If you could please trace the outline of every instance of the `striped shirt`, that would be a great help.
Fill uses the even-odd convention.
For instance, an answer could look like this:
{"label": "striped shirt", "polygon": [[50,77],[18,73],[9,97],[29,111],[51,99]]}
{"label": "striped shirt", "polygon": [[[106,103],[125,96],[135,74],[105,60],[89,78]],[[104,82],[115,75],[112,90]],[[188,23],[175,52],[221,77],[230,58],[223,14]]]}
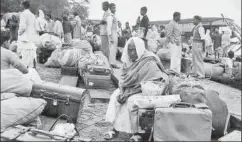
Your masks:
{"label": "striped shirt", "polygon": [[177,22],[173,20],[167,25],[165,32],[166,30],[166,37],[170,39],[172,42],[181,43],[181,31]]}

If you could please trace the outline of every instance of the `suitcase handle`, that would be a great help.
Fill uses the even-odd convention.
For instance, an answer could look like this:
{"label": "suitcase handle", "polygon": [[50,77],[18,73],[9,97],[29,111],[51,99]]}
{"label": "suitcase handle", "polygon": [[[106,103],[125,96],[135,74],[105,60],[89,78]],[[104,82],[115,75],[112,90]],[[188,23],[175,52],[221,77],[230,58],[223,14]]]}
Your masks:
{"label": "suitcase handle", "polygon": [[35,136],[38,134],[46,136],[50,138],[51,139],[55,139],[54,135],[50,133],[44,131],[33,129],[31,129],[31,133],[34,137]]}
{"label": "suitcase handle", "polygon": [[180,102],[178,103],[174,103],[170,105],[170,107],[177,108],[195,108],[195,105],[188,103],[184,102]]}

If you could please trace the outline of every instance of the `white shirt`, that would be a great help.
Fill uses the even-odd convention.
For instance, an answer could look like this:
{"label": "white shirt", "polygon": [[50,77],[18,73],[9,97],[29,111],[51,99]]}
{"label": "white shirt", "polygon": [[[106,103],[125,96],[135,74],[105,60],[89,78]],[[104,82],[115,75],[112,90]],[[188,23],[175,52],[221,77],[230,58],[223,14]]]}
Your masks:
{"label": "white shirt", "polygon": [[[205,30],[202,26],[200,27],[199,27],[198,31],[202,40],[205,40],[206,38],[205,34]],[[196,28],[201,25],[203,25],[201,23],[196,26],[194,27]],[[195,33],[195,30],[194,31]]]}
{"label": "white shirt", "polygon": [[36,30],[36,18],[34,14],[28,9],[25,9],[20,15],[20,20],[18,34],[19,35],[18,38],[19,41],[35,42],[38,41],[39,36]]}

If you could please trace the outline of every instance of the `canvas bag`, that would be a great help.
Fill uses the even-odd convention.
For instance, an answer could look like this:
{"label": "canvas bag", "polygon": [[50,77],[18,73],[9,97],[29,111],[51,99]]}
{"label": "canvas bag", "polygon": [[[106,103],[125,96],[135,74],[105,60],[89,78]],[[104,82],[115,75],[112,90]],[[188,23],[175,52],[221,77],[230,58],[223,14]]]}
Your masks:
{"label": "canvas bag", "polygon": [[1,93],[14,93],[18,95],[25,96],[29,96],[32,90],[33,81],[32,83],[31,80],[23,75],[19,70],[15,69],[8,69],[6,70],[1,70]]}

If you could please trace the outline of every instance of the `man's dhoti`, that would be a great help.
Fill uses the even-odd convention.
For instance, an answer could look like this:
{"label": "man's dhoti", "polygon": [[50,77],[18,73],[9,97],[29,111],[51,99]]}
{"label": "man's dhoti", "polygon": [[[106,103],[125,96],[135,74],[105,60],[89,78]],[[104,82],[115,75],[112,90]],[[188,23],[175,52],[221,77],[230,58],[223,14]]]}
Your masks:
{"label": "man's dhoti", "polygon": [[192,47],[192,63],[193,67],[192,68],[192,73],[196,75],[201,77],[205,77],[205,73],[204,66],[203,62],[204,58],[203,43],[201,42],[193,42]]}
{"label": "man's dhoti", "polygon": [[101,44],[101,50],[105,56],[109,59],[110,50],[108,49],[110,48],[109,45],[109,40],[107,35],[101,35],[101,42],[102,46]]}
{"label": "man's dhoti", "polygon": [[24,42],[20,41],[19,43],[18,41],[18,47],[17,51],[20,55],[22,58],[23,63],[29,68],[34,68],[37,61],[37,56],[36,52],[37,48],[35,44],[32,42]]}
{"label": "man's dhoti", "polygon": [[174,44],[170,43],[169,45],[171,52],[171,60],[170,69],[178,73],[180,73],[181,67],[181,58],[182,54],[181,53],[182,49],[181,45],[177,46],[174,42]]}
{"label": "man's dhoti", "polygon": [[117,42],[113,42],[115,43],[110,43],[110,51],[109,60],[110,64],[112,64],[116,65],[116,56],[118,48],[117,46]]}

